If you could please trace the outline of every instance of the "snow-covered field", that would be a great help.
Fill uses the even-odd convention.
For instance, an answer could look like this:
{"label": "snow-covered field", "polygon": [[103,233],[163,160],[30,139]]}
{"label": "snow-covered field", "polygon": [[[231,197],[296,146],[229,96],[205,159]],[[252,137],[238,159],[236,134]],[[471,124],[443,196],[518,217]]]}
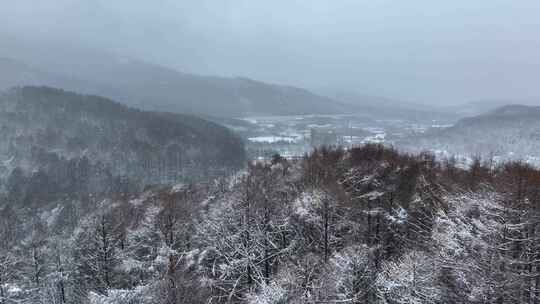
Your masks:
{"label": "snow-covered field", "polygon": [[296,115],[292,116],[281,116],[249,117],[240,118],[240,120],[249,125],[235,126],[229,126],[243,137],[250,157],[256,159],[263,159],[277,153],[291,157],[300,156],[318,146],[325,145],[339,145],[345,147],[369,143],[393,144],[397,139],[401,139],[411,135],[416,135],[430,129],[449,126],[449,124],[435,122],[421,123],[395,119],[387,120],[373,120],[364,116],[346,115]]}
{"label": "snow-covered field", "polygon": [[250,142],[263,143],[274,143],[282,141],[284,142],[293,143],[296,141],[296,138],[291,137],[279,136],[259,136],[257,137],[252,137],[248,138]]}

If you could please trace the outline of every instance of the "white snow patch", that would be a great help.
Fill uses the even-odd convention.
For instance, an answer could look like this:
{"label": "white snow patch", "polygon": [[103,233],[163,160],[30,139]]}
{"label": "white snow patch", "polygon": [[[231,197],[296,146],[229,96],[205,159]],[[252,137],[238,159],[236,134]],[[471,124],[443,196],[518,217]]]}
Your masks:
{"label": "white snow patch", "polygon": [[292,137],[280,136],[261,136],[257,137],[252,137],[248,138],[249,141],[259,143],[268,143],[285,142],[292,143],[296,142],[296,138]]}
{"label": "white snow patch", "polygon": [[393,214],[389,214],[387,215],[387,219],[394,223],[401,224],[405,223],[406,219],[407,221],[408,215],[407,210],[400,206],[399,208],[393,210]]}
{"label": "white snow patch", "polygon": [[184,191],[186,189],[186,185],[187,184],[181,183],[174,185],[171,190],[171,194],[176,193],[178,193]]}
{"label": "white snow patch", "polygon": [[53,210],[43,212],[40,217],[41,217],[41,220],[46,223],[48,227],[49,227],[54,224],[54,223],[58,217],[63,208],[63,207],[59,205],[52,209]]}
{"label": "white snow patch", "polygon": [[385,194],[386,193],[382,192],[374,190],[374,191],[369,192],[365,194],[359,196],[358,198],[362,199],[366,199],[370,201],[375,200],[379,198]]}

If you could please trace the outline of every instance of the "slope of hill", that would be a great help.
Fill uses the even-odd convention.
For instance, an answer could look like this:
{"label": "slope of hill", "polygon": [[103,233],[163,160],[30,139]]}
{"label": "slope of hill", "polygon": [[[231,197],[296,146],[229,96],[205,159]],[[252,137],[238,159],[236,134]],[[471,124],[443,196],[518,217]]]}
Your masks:
{"label": "slope of hill", "polygon": [[540,99],[513,100],[511,99],[486,99],[480,100],[473,101],[460,105],[448,107],[447,106],[444,110],[448,112],[452,112],[461,117],[467,117],[480,115],[496,110],[497,108],[504,107],[510,105],[519,104],[529,106],[540,106]]}
{"label": "slope of hill", "polygon": [[413,139],[405,143],[400,143],[415,150],[424,149],[445,151],[451,154],[490,156],[506,159],[525,159],[540,160],[540,107],[521,105],[507,105],[481,115],[461,119],[454,126],[426,134]]}
{"label": "slope of hill", "polygon": [[[180,73],[142,63],[132,63],[124,65],[119,65],[118,70],[114,71],[123,82],[108,81],[108,88],[103,89],[104,94],[116,97],[121,100],[130,100],[140,107],[158,110],[166,109],[175,112],[225,116],[231,117],[240,116],[275,115],[324,114],[330,114],[345,113],[347,107],[331,99],[316,95],[304,89],[293,87],[269,84],[245,78],[233,78],[211,77]],[[143,79],[138,75],[153,75],[150,79]],[[128,72],[123,69],[134,69],[138,72]]]}
{"label": "slope of hill", "polygon": [[56,168],[60,160],[87,159],[89,163],[107,168],[111,174],[141,179],[147,182],[159,182],[186,179],[195,179],[202,175],[206,175],[242,166],[244,159],[244,153],[242,141],[225,128],[213,123],[188,115],[140,111],[125,106],[102,97],[77,94],[47,87],[23,87],[9,90],[0,97],[0,154],[4,162],[4,169],[19,167],[28,172],[33,172],[40,168]]}
{"label": "slope of hill", "polygon": [[494,123],[502,121],[529,120],[536,120],[540,118],[540,106],[532,106],[516,104],[510,104],[495,109],[483,114],[481,114],[471,118],[464,118],[461,123],[464,124]]}
{"label": "slope of hill", "polygon": [[255,115],[331,114],[346,113],[352,108],[331,99],[317,95],[301,88],[269,84],[246,78],[233,78],[202,76],[185,73],[140,61],[120,60],[110,57],[102,56],[99,63],[89,60],[81,60],[66,67],[66,63],[60,65],[49,63],[37,68],[10,60],[0,61],[0,89],[17,85],[50,85],[108,97],[136,107],[149,110],[231,117]]}
{"label": "slope of hill", "polygon": [[425,104],[390,99],[384,97],[365,95],[354,92],[339,90],[326,89],[322,91],[324,95],[343,102],[352,107],[357,109],[361,109],[361,113],[373,118],[380,119],[399,119],[423,122],[428,121],[430,122],[437,121],[444,124],[456,121],[459,117],[452,111],[448,111],[439,107],[432,106]]}

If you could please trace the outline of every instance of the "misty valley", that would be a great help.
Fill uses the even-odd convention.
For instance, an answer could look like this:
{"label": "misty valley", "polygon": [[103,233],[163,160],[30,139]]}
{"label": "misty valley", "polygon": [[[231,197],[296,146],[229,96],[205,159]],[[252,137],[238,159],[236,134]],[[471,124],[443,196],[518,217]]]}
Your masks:
{"label": "misty valley", "polygon": [[435,120],[417,121],[387,118],[375,119],[361,114],[353,115],[306,115],[284,116],[250,117],[241,118],[236,121],[224,124],[241,136],[244,140],[249,157],[253,159],[269,159],[276,153],[287,158],[298,158],[309,152],[314,148],[322,145],[349,147],[370,143],[376,143],[394,145],[398,142],[421,135],[434,130],[452,126],[448,120],[443,122]]}
{"label": "misty valley", "polygon": [[279,0],[273,2],[188,0],[153,3],[136,0],[104,0],[0,1],[0,146],[0,304],[492,304],[540,304],[540,86],[538,2],[484,1],[430,2]]}
{"label": "misty valley", "polygon": [[[515,107],[527,115],[504,118],[495,113],[487,113],[479,117],[465,118],[430,119],[429,115],[423,120],[382,117],[375,119],[361,114],[353,115],[348,114],[338,115],[309,115],[246,117],[231,121],[224,121],[223,124],[242,137],[245,143],[247,154],[250,159],[269,159],[276,154],[292,159],[299,158],[312,151],[316,147],[325,146],[340,146],[346,148],[372,143],[396,147],[403,151],[413,153],[430,152],[439,159],[454,158],[464,166],[468,166],[478,157],[488,159],[493,162],[502,162],[512,160],[520,160],[535,166],[540,165],[539,139],[540,131],[539,115],[530,115],[529,111],[538,111],[538,109],[526,107],[508,106],[496,110],[500,112],[510,110]],[[465,124],[483,120],[492,115],[492,121],[480,127],[464,126]],[[496,131],[492,129],[500,127],[501,119],[515,119],[514,125],[505,127]]]}

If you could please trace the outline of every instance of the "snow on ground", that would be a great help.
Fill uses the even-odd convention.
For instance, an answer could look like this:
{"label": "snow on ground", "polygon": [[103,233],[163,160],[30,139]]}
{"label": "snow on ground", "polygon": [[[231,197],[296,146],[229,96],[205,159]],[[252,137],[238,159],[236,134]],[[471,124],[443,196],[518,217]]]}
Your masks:
{"label": "snow on ground", "polygon": [[343,137],[342,135],[343,142],[351,144],[352,143],[361,143],[363,140],[363,138],[359,136],[352,136],[344,135]]}
{"label": "snow on ground", "polygon": [[296,138],[292,137],[280,136],[259,136],[257,137],[252,137],[248,138],[249,141],[259,143],[274,143],[282,141],[291,143],[295,143],[296,142]]}
{"label": "snow on ground", "polygon": [[104,295],[93,292],[89,292],[89,304],[118,304],[139,303],[143,300],[151,300],[149,295],[152,293],[148,292],[150,286],[137,286],[136,288],[131,290],[115,289],[111,289],[107,291],[107,295]]}
{"label": "snow on ground", "polygon": [[432,123],[431,128],[448,128],[453,126],[453,124],[433,124]]}
{"label": "snow on ground", "polygon": [[243,120],[253,124],[257,124],[258,122],[258,120],[254,118],[242,118]]}
{"label": "snow on ground", "polygon": [[364,129],[364,130],[369,132],[372,133],[377,134],[381,134],[385,133],[385,130],[383,128],[377,127],[367,127],[365,128]]}
{"label": "snow on ground", "polygon": [[5,284],[3,285],[4,289],[6,289],[8,294],[14,295],[19,293],[22,292],[22,289],[18,286],[14,284]]}
{"label": "snow on ground", "polygon": [[7,167],[8,166],[12,163],[15,158],[13,155],[12,157],[6,160],[4,160],[3,159],[2,164]]}
{"label": "snow on ground", "polygon": [[311,216],[313,209],[321,205],[321,203],[324,194],[320,191],[316,190],[314,191],[310,191],[302,193],[293,203],[294,209],[294,213],[301,218],[305,218],[309,220]]}
{"label": "snow on ground", "polygon": [[386,134],[384,133],[377,133],[379,134],[374,134],[376,135],[366,137],[362,142],[363,143],[381,143],[385,142]]}
{"label": "snow on ground", "polygon": [[170,194],[178,193],[184,191],[186,189],[187,185],[183,183],[178,183],[173,186],[170,192],[172,193]]}
{"label": "snow on ground", "polygon": [[53,209],[49,211],[44,211],[41,215],[41,219],[46,223],[48,227],[52,226],[55,222],[63,208],[63,206],[59,205]]}

